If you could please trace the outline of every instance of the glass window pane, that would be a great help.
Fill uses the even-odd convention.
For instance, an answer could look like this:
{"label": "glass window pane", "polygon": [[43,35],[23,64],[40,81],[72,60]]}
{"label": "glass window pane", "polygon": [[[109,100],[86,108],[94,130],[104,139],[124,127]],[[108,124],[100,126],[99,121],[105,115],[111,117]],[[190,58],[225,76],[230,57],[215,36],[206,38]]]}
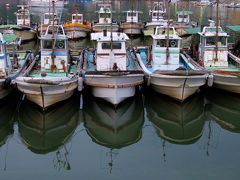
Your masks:
{"label": "glass window pane", "polygon": [[43,43],[42,46],[43,49],[52,49],[52,40],[43,40],[42,43]]}
{"label": "glass window pane", "polygon": [[65,40],[56,40],[55,45],[55,49],[65,49]]}

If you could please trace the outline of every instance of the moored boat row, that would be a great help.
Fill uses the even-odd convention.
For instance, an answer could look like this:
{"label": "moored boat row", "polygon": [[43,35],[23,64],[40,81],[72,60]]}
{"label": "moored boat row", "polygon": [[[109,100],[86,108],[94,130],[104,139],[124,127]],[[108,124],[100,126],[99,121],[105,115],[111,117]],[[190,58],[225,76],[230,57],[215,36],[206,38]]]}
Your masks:
{"label": "moored boat row", "polygon": [[[165,13],[167,10],[168,14],[167,24],[156,25],[153,29],[151,36],[153,42],[151,47],[135,47],[127,48],[126,42],[130,39],[126,33],[118,32],[114,32],[115,25],[112,21],[112,8],[107,4],[103,4],[99,12],[99,20],[102,18],[107,20],[106,24],[100,26],[101,22],[97,23],[95,27],[102,28],[99,32],[91,33],[91,40],[96,42],[96,48],[89,48],[77,51],[77,55],[71,55],[68,45],[68,38],[74,38],[73,31],[78,37],[87,35],[83,35],[78,34],[78,27],[85,28],[90,32],[90,24],[86,23],[84,26],[83,14],[79,13],[77,6],[72,16],[72,22],[64,25],[59,25],[60,21],[55,14],[53,1],[51,16],[46,16],[46,24],[44,31],[40,25],[41,32],[39,36],[40,42],[40,54],[33,58],[33,54],[27,56],[21,62],[24,66],[20,66],[23,70],[15,76],[15,81],[19,90],[24,94],[28,100],[32,101],[44,109],[49,107],[72,96],[76,89],[82,91],[86,86],[90,86],[92,91],[93,96],[103,99],[117,107],[124,100],[135,95],[137,87],[145,83],[159,93],[164,94],[180,101],[183,101],[198,91],[203,85],[213,86],[228,91],[236,93],[240,93],[239,66],[240,62],[237,56],[228,51],[227,40],[228,34],[224,32],[220,26],[210,19],[210,26],[203,27],[201,31],[197,32],[200,40],[196,54],[192,54],[183,50],[182,45],[182,39],[171,22],[170,17],[170,6],[168,3],[168,10],[165,9],[159,10],[161,3],[155,3],[152,17],[156,15],[154,11]],[[138,11],[134,11],[133,9],[127,12],[127,22],[122,26],[138,26]],[[194,26],[189,24],[189,16],[190,12],[182,11],[178,13],[181,23],[180,27],[189,28]],[[2,63],[2,73],[5,80],[2,86],[6,87],[6,80],[12,79],[9,75],[10,68],[8,68],[10,61],[6,58],[4,63]],[[8,53],[3,47],[3,57],[6,57]],[[13,62],[16,64],[19,58],[13,56]],[[7,95],[2,87],[3,97]],[[2,38],[3,46],[7,43]]]}

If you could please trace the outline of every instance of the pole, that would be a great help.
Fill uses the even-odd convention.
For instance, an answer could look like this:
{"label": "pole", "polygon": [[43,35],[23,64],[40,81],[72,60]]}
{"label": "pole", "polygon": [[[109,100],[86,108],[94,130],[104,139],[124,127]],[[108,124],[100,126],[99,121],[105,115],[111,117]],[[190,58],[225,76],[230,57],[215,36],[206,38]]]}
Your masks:
{"label": "pole", "polygon": [[219,60],[218,59],[217,55],[218,57],[218,33],[219,19],[219,11],[218,13],[219,7],[219,0],[217,0],[217,4],[216,9],[217,7],[216,12],[216,40],[215,55],[215,61]]}
{"label": "pole", "polygon": [[168,63],[169,55],[169,35],[170,31],[169,33],[170,29],[170,4],[171,0],[168,0],[168,21],[167,30],[167,34],[166,49],[166,65],[170,64]]}
{"label": "pole", "polygon": [[55,26],[54,28],[55,23],[54,20],[55,22],[54,16],[55,12],[54,11],[54,0],[52,2],[52,26],[53,24],[52,31],[52,57],[51,55],[52,61],[52,65],[50,66],[52,66],[51,70],[53,73],[53,67],[54,69],[55,63],[55,57],[54,53],[55,43],[55,36],[54,38],[55,32],[54,33],[55,29]]}

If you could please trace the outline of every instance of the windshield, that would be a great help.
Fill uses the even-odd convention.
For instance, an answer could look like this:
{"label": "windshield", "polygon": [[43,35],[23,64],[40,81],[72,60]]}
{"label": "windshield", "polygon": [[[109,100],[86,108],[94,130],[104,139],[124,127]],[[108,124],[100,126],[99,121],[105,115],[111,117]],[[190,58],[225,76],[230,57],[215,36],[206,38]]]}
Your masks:
{"label": "windshield", "polygon": [[[121,43],[112,43],[112,49],[121,49],[122,47]],[[102,49],[111,49],[111,43],[102,43]]]}
{"label": "windshield", "polygon": [[[158,39],[160,40],[156,40],[156,46],[159,47],[166,47],[167,40],[165,39]],[[169,47],[178,47],[178,40],[176,40],[172,39],[174,40],[169,40]]]}
{"label": "windshield", "polygon": [[[52,49],[52,42],[54,42],[50,39],[48,40],[42,40],[42,49]],[[61,50],[59,49],[65,49],[66,47],[65,48],[66,44],[65,46],[65,40],[56,40],[55,43],[55,49]]]}
{"label": "windshield", "polygon": [[[213,37],[206,37],[206,46],[215,46],[216,44],[216,37],[215,36]],[[219,36],[218,39],[218,46],[226,46],[227,42],[227,37]]]}
{"label": "windshield", "polygon": [[111,16],[111,14],[109,13],[101,13],[100,16],[100,18],[110,18]]}

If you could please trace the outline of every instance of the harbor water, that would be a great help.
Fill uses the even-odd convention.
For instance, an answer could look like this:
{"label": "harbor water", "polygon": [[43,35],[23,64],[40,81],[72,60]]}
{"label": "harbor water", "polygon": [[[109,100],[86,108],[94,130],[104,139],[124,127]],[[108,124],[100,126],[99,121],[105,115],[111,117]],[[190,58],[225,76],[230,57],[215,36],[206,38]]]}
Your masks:
{"label": "harbor water", "polygon": [[[139,88],[136,96],[125,101],[115,108],[110,104],[91,96],[91,91],[85,90],[83,97],[83,109],[80,111],[80,95],[76,92],[73,97],[63,102],[58,104],[43,112],[35,105],[24,98],[20,92],[14,91],[11,95],[0,101],[0,180],[24,180],[28,179],[39,180],[45,179],[72,180],[93,180],[97,179],[106,180],[128,180],[142,179],[155,180],[159,179],[170,180],[176,179],[183,180],[209,180],[238,180],[240,176],[240,140],[240,96],[211,88],[205,88],[182,103],[144,88]],[[172,4],[171,10],[172,18],[176,19],[175,12],[180,9],[189,9],[193,11],[192,19],[200,25],[206,25],[209,18],[215,19],[215,7],[199,7],[186,3]],[[0,22],[16,23],[15,13],[17,10],[17,4],[23,2],[14,0],[0,0]],[[220,22],[222,26],[240,24],[240,8],[234,9],[220,7]],[[90,21],[98,19],[96,12],[97,7],[95,2],[79,2],[80,11],[85,12],[86,20]],[[124,14],[120,12],[126,10],[130,7],[129,1],[114,1],[114,20],[119,21],[124,20]],[[136,8],[144,13],[139,18],[145,22],[149,20],[148,11],[151,1],[135,1]],[[69,45],[71,49],[82,49],[95,46],[88,38],[77,41],[71,41]],[[151,38],[138,37],[128,42],[128,46],[146,46],[151,44]],[[62,10],[62,21],[67,22],[74,7],[73,0]],[[35,40],[21,45],[20,50],[36,49],[39,43]],[[239,34],[231,32],[225,28],[230,34],[229,42],[237,42]],[[41,9],[33,15],[36,24],[40,19]],[[6,9],[5,3],[10,3],[10,8]]]}

